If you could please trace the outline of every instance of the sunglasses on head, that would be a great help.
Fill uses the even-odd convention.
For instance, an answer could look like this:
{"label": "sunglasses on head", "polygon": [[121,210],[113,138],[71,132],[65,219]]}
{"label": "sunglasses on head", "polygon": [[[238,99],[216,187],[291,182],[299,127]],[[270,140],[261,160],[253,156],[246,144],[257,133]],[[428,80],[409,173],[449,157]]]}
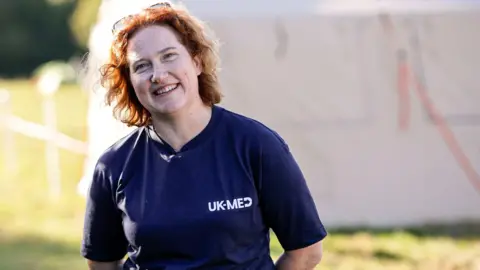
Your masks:
{"label": "sunglasses on head", "polygon": [[[129,15],[125,17],[124,17],[116,22],[114,24],[112,28],[112,33],[114,34],[123,28],[124,24],[122,23],[127,19],[132,17],[135,15]],[[170,3],[166,2],[162,2],[150,6],[144,9],[151,9],[165,7],[169,8],[171,7]]]}

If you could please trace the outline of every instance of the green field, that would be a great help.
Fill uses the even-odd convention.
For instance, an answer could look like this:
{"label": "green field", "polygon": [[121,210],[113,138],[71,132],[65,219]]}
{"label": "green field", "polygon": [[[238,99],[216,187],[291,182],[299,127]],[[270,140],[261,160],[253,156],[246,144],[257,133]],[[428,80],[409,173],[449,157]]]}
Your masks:
{"label": "green field", "polygon": [[[70,270],[87,269],[84,260],[79,256],[79,251],[83,214],[84,200],[76,194],[75,189],[83,168],[83,156],[65,151],[61,151],[61,161],[62,197],[58,202],[49,198],[44,158],[45,145],[40,141],[18,134],[15,137],[15,153],[0,152],[0,253],[0,270],[43,270],[66,269]],[[377,269],[398,270],[411,269],[454,270],[480,270],[480,226],[468,225],[462,226],[441,227],[399,231],[371,231],[358,229],[351,231],[332,231],[325,243],[325,254],[320,269],[364,269],[373,270]],[[58,114],[58,128],[66,134],[78,139],[85,140],[86,128],[87,95],[76,86],[64,86],[55,97]],[[27,81],[0,81],[0,88],[9,89],[12,97],[12,110],[15,115],[34,122],[42,123],[42,97],[37,93],[33,84]],[[8,172],[4,166],[6,159],[16,159],[19,169],[15,172]],[[275,238],[272,242],[272,254],[275,258],[282,251]],[[4,141],[0,133],[0,144]]]}

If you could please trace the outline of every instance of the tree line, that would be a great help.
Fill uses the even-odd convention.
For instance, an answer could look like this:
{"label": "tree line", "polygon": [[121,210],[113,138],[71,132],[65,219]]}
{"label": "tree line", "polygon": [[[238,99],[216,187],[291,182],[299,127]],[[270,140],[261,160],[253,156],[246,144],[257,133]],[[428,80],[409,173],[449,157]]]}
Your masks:
{"label": "tree line", "polygon": [[41,64],[54,60],[60,60],[67,61],[73,57],[79,57],[86,52],[86,46],[91,26],[95,23],[98,10],[101,0],[0,0],[0,52],[0,77],[6,78],[15,77],[28,77]]}

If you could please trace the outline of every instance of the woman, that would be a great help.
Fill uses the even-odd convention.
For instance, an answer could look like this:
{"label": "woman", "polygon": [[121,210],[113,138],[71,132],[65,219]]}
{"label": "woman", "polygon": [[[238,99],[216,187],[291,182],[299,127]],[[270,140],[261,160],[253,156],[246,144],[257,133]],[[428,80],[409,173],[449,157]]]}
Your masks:
{"label": "woman", "polygon": [[[82,253],[91,269],[116,269],[127,254],[123,269],[312,269],[320,262],[322,252],[321,242],[327,234],[321,222],[305,180],[287,145],[278,134],[257,121],[217,106],[221,99],[217,76],[217,43],[206,34],[205,26],[185,10],[165,4],[157,4],[137,14],[124,18],[113,27],[115,37],[111,50],[110,62],[102,69],[102,84],[108,90],[107,103],[114,104],[117,117],[125,124],[139,127],[106,150],[98,160],[87,199]],[[275,264],[269,254],[269,229],[274,230],[285,252]]]}

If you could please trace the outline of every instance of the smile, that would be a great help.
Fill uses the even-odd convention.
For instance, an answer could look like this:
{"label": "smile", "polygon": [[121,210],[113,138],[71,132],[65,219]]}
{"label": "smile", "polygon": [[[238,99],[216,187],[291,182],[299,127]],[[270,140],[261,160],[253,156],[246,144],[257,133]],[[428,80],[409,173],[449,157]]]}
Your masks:
{"label": "smile", "polygon": [[157,96],[166,94],[178,88],[179,84],[172,84],[160,88],[153,92],[154,95]]}

